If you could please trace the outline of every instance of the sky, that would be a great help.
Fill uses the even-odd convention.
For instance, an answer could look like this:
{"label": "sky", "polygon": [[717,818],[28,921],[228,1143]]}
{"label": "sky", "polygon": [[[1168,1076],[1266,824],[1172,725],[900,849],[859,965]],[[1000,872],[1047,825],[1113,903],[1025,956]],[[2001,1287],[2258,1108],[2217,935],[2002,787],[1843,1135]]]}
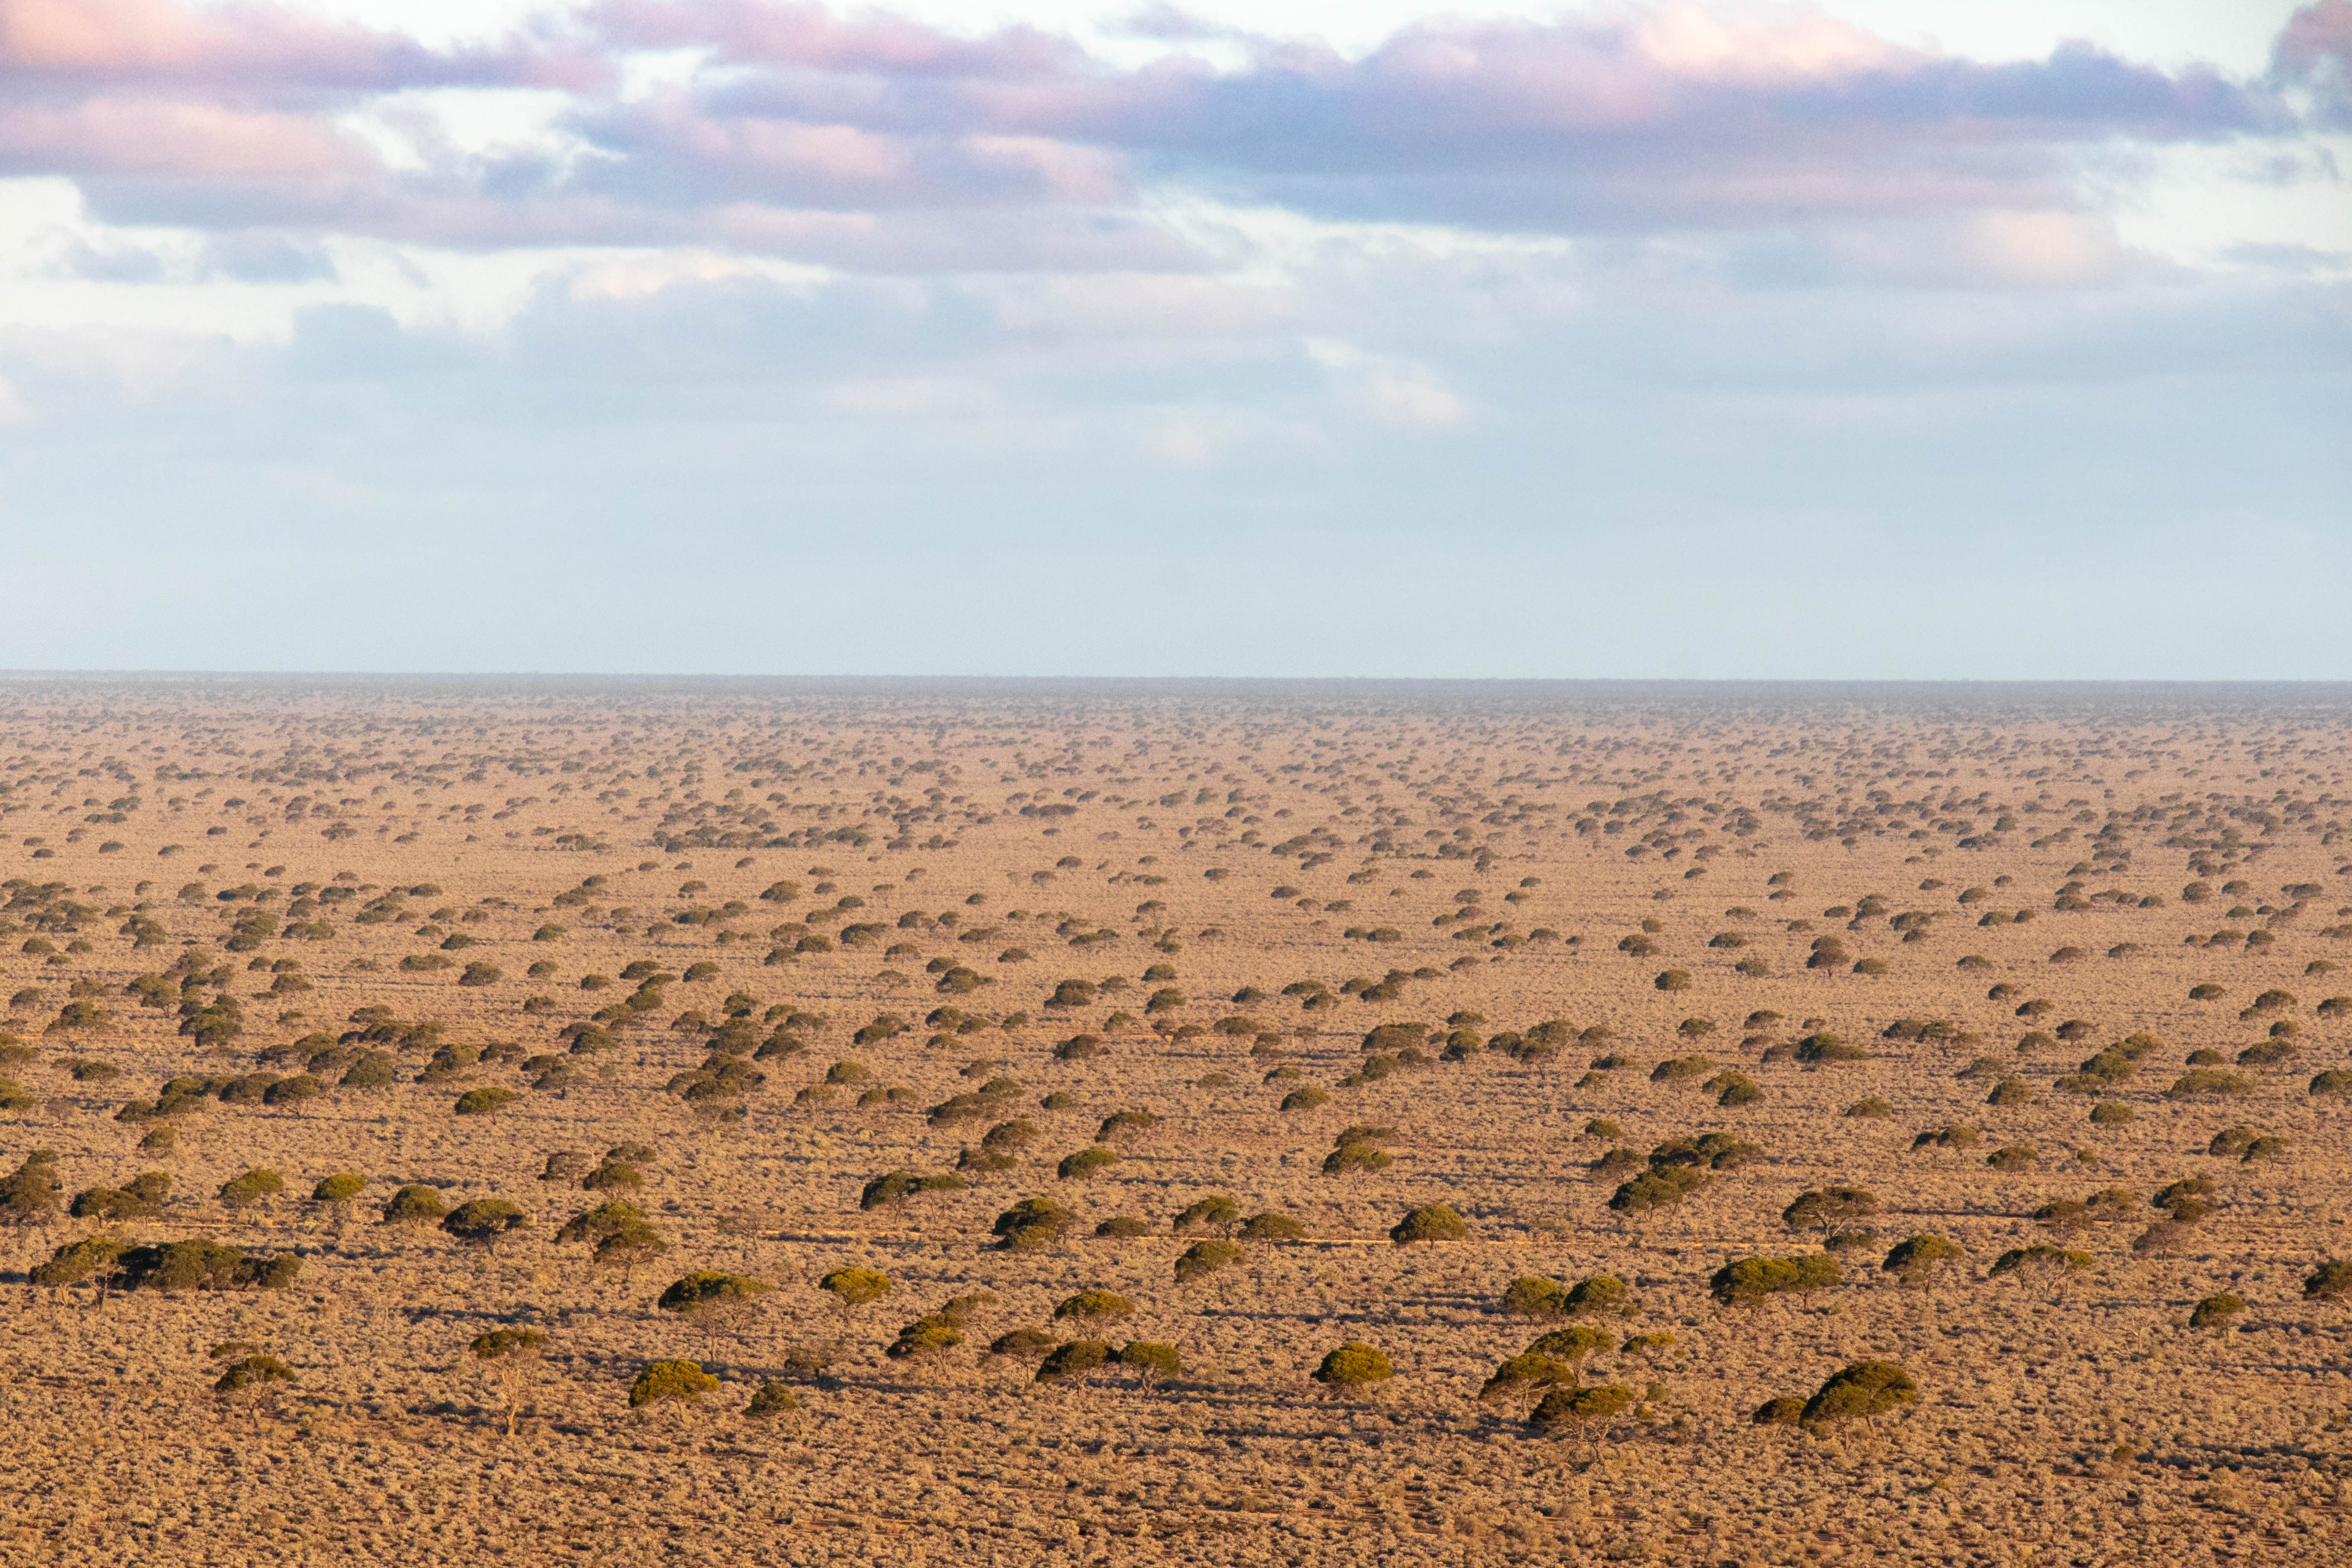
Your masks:
{"label": "sky", "polygon": [[831,5],[778,0],[0,1],[0,668],[1521,678],[2333,679],[2352,666],[2352,0],[1874,0],[1431,6],[1406,0]]}

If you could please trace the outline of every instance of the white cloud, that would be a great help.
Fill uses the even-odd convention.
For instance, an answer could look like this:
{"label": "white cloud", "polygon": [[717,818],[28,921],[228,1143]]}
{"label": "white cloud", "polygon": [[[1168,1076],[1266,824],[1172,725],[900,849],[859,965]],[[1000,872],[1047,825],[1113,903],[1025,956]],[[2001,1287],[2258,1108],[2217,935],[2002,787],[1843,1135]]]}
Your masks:
{"label": "white cloud", "polygon": [[1305,345],[1309,357],[1328,373],[1333,388],[1341,398],[1381,424],[1399,427],[1445,428],[1461,424],[1468,413],[1465,399],[1448,388],[1435,370],[1410,360],[1370,353],[1349,343],[1332,339],[1313,339]]}

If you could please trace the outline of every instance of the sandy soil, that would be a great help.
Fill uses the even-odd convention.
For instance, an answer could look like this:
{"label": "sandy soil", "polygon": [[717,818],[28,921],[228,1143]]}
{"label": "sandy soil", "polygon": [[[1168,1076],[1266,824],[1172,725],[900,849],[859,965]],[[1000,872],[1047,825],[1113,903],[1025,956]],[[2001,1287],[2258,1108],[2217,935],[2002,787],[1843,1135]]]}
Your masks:
{"label": "sandy soil", "polygon": [[[0,1174],[54,1150],[56,1202],[168,1172],[161,1213],[110,1221],[29,1205],[0,1235],[7,1455],[0,1562],[1790,1563],[2112,1563],[2352,1561],[2345,1297],[2305,1297],[2315,1269],[2351,1249],[2346,1101],[2308,1089],[2351,1053],[2352,868],[2340,693],[1430,691],[1426,689],[12,682],[0,695],[0,851],[7,867]],[[1612,1276],[1631,1289],[1612,1336],[1672,1334],[1669,1348],[1594,1355],[1583,1381],[1628,1388],[1633,1406],[1582,1436],[1530,1428],[1538,1391],[1482,1403],[1488,1374],[1557,1323],[1504,1313],[1514,1279]],[[301,1267],[280,1289],[40,1288],[28,1271],[92,1234],[140,1244],[202,1237]],[[1723,1306],[1709,1279],[1735,1259],[1819,1253],[1781,1215],[1798,1194],[1841,1184],[1875,1201],[1832,1288]],[[1599,1158],[1719,1131],[1757,1152],[1668,1209],[1622,1215]],[[1867,1425],[1756,1426],[1755,1410],[1872,1359],[1900,1363],[1919,1397]],[[1151,1387],[1122,1366],[1058,1384],[986,1347],[1017,1329],[1176,1347],[1183,1370]],[[1304,1230],[1182,1286],[1173,1215],[1216,1194]],[[378,1215],[404,1183],[520,1204],[531,1222],[490,1250]],[[860,1193],[885,1172],[950,1173],[992,1125],[1023,1117],[1039,1131],[1012,1168],[866,1211]],[[555,1232],[611,1195],[629,1196],[670,1250],[624,1271]],[[704,1269],[772,1286],[736,1317],[698,1324],[655,1304],[673,1279]],[[142,1121],[173,1077],[299,1076],[314,1057],[324,1093],[260,1103],[261,1079]],[[500,1325],[545,1334],[509,1439],[503,1386],[468,1346]],[[542,1178],[550,1154],[648,1145],[634,1193]],[[1036,1252],[996,1249],[991,1222],[1027,1196],[1075,1210],[1076,1232]],[[744,1093],[693,1091],[731,996],[755,1054]],[[629,1406],[642,1368],[690,1358],[720,1380],[697,1405]],[[901,1328],[975,1290],[992,1293],[934,1356],[886,1355]],[[1377,1346],[1396,1375],[1341,1396],[1309,1375],[1343,1342]],[[1423,1060],[1355,1085],[1370,1028],[1427,1025]],[[1154,1115],[1090,1181],[1055,1173],[1119,1110]],[[1965,1250],[1923,1284],[1880,1267],[1896,1242],[1929,1232]],[[262,1399],[215,1394],[224,1364],[270,1353],[292,1373]],[[1321,1174],[1343,1128],[1384,1127],[1385,1170]],[[1389,1229],[1422,1204],[1458,1212],[1467,1240],[1399,1247]],[[2202,1175],[2209,1214],[2147,1239],[2159,1188]],[[844,1313],[816,1282],[845,1266],[888,1275],[881,1301]],[[1051,1315],[1085,1289],[1129,1297],[1135,1315],[1102,1330]],[[1993,1271],[2004,1253],[2045,1243],[2088,1255],[2057,1272]],[[2035,1212],[2116,1187],[2130,1198],[2063,1231]],[[2145,1033],[2122,1078],[2068,1085],[2105,1047]],[[277,1172],[284,1192],[234,1208],[215,1194],[248,1170]],[[933,1126],[927,1110],[997,1077],[980,1119]],[[396,1084],[336,1087],[362,1049],[392,1054]],[[368,1178],[344,1215],[310,1195],[336,1172]],[[2202,1050],[2237,1094],[2175,1089]],[[1787,1047],[1828,1035],[1867,1058],[1809,1063]],[[1699,1082],[1728,1068],[1760,1091],[1729,1108]],[[770,1419],[742,1410],[770,1379],[799,1406]],[[1558,1019],[1554,1054],[1491,1047]],[[612,1009],[609,1048],[572,1051],[578,1026]],[[2192,1331],[2194,1304],[2227,1291],[2244,1310]],[[1913,1150],[1916,1135],[1958,1124],[1982,1143]],[[2233,1126],[2286,1143],[2209,1152]],[[1654,1081],[1658,1063],[1697,1054],[1708,1073]],[[453,1113],[479,1089],[514,1091],[491,1113]]]}

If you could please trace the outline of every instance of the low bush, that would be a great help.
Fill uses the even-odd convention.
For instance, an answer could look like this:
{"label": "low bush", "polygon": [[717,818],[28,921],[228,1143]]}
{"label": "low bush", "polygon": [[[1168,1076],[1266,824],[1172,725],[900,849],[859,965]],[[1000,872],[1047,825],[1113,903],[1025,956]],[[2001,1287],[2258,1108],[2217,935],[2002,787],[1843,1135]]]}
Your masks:
{"label": "low bush", "polygon": [[1412,1207],[1389,1233],[1392,1243],[1402,1246],[1425,1242],[1447,1242],[1467,1240],[1469,1234],[1467,1224],[1451,1207],[1444,1205],[1425,1205]]}
{"label": "low bush", "polygon": [[1335,1391],[1350,1391],[1370,1387],[1391,1378],[1395,1372],[1388,1356],[1377,1348],[1352,1341],[1328,1352],[1311,1376],[1313,1380]]}
{"label": "low bush", "polygon": [[1872,1361],[1851,1364],[1833,1374],[1806,1404],[1799,1419],[1809,1427],[1825,1426],[1857,1417],[1874,1426],[1875,1418],[1904,1405],[1916,1402],[1921,1395],[1916,1384],[1905,1369],[1894,1363]]}
{"label": "low bush", "polygon": [[698,1404],[703,1395],[719,1388],[719,1379],[706,1373],[698,1363],[680,1360],[649,1362],[640,1372],[631,1388],[627,1403],[632,1409],[664,1404],[680,1405]]}

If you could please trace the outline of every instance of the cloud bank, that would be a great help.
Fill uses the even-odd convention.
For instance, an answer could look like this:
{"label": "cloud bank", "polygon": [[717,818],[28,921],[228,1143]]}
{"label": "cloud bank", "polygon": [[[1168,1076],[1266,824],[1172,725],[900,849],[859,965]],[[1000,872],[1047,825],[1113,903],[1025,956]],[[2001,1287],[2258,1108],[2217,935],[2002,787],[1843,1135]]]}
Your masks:
{"label": "cloud bank", "polygon": [[[1034,25],[958,31],[885,12],[753,0],[583,0],[460,44],[268,4],[16,0],[0,9],[0,574],[48,588],[0,632],[0,664],[1412,674],[2352,675],[2322,586],[2352,573],[2352,238],[2339,184],[2352,120],[2352,0],[2296,10],[2252,73],[2150,62],[2063,38],[2029,59],[1976,59],[1891,41],[1809,6],[1632,0],[1554,20],[1431,18],[1353,54],[1293,32],[1214,26],[1166,8],[1132,22],[1120,47]],[[369,616],[301,613],[304,604],[399,601],[427,654]],[[2161,647],[2117,640],[2103,597],[2163,618]],[[782,618],[711,613],[713,597],[789,604]],[[2271,609],[2215,619],[2221,595]]]}

